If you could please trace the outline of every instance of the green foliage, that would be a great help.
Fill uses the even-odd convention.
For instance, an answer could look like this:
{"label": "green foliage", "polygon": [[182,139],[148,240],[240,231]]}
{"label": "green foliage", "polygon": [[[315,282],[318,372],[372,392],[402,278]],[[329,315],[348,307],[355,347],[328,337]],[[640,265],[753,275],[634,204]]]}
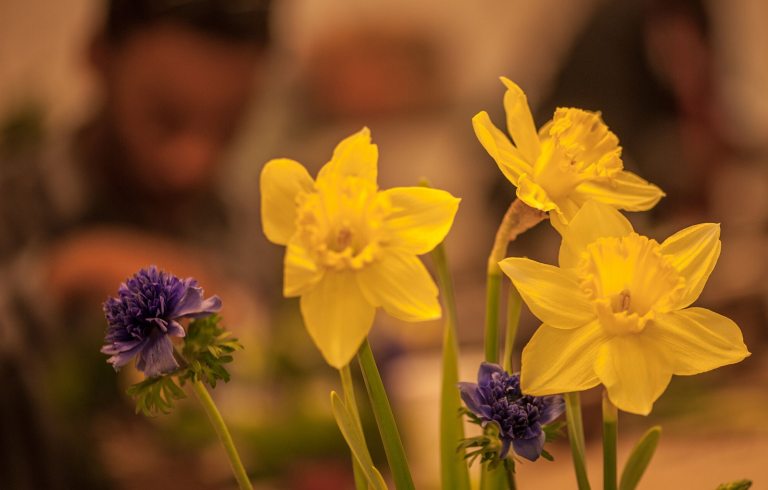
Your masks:
{"label": "green foliage", "polygon": [[188,381],[193,382],[200,381],[214,388],[218,380],[229,381],[230,375],[224,365],[233,361],[231,353],[243,347],[226,330],[219,325],[221,318],[217,315],[211,315],[206,317],[193,320],[188,326],[181,354],[177,352],[176,356],[181,367],[173,373],[146,379],[129,387],[126,393],[136,401],[136,412],[149,416],[171,413],[175,401],[187,397],[181,387]]}
{"label": "green foliage", "polygon": [[728,483],[724,483],[718,486],[716,490],[747,490],[751,488],[753,483],[751,480],[743,479],[745,480],[741,480]]}
{"label": "green foliage", "polygon": [[193,320],[188,327],[182,351],[183,357],[187,364],[186,368],[179,373],[179,379],[182,385],[188,380],[193,381],[200,381],[214,388],[218,380],[222,380],[226,383],[230,380],[230,376],[224,365],[232,362],[233,358],[231,354],[235,351],[242,349],[241,344],[219,325],[220,317],[214,314],[207,317]]}
{"label": "green foliage", "polygon": [[175,400],[177,400],[185,398],[185,394],[172,375],[166,375],[146,379],[129,387],[127,391],[128,395],[135,399],[136,403],[136,413],[141,413],[147,416],[153,416],[160,413],[167,414],[173,409]]}
{"label": "green foliage", "polygon": [[661,426],[654,426],[645,433],[638,442],[632,451],[626,463],[620,479],[619,490],[634,490],[637,486],[644,473],[649,465],[658,445],[661,432]]}

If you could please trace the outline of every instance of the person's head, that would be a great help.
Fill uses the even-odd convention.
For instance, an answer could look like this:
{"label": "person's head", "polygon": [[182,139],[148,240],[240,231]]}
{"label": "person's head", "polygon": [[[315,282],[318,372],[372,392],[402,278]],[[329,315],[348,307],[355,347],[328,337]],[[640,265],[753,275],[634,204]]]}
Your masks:
{"label": "person's head", "polygon": [[183,193],[203,186],[210,178],[249,101],[269,39],[267,0],[108,0],[106,21],[102,32],[94,43],[93,58],[103,85],[106,123],[117,139],[122,164],[130,166],[126,170],[147,192]]}

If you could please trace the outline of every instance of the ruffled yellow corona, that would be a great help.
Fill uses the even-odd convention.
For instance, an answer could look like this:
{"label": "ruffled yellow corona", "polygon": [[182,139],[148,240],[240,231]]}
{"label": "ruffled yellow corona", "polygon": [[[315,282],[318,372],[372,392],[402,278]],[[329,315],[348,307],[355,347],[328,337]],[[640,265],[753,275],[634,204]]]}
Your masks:
{"label": "ruffled yellow corona", "polygon": [[437,287],[417,255],[428,253],[443,240],[451,227],[460,201],[445,191],[420,187],[402,187],[381,191],[377,185],[378,146],[372,144],[369,130],[365,128],[339,143],[331,159],[313,180],[302,165],[293,160],[277,159],[267,163],[261,173],[261,211],[263,228],[268,240],[286,247],[284,266],[284,295],[288,297],[300,296],[301,312],[308,332],[328,363],[337,368],[345,366],[355,354],[372,326],[376,307],[382,306],[392,316],[407,321],[420,321],[440,318],[441,314]]}
{"label": "ruffled yellow corona", "polygon": [[567,227],[563,228],[558,267],[543,264],[524,258],[509,258],[500,262],[501,268],[511,279],[532,312],[543,322],[523,351],[521,380],[523,391],[532,395],[544,395],[585,390],[603,383],[611,401],[622,410],[638,414],[649,414],[653,404],[666,388],[672,375],[693,375],[742,360],[749,355],[738,326],[728,318],[703,308],[688,307],[698,298],[720,254],[719,225],[708,223],[692,226],[673,235],[661,243],[637,234],[623,215],[608,205],[591,201],[584,204]]}
{"label": "ruffled yellow corona", "polygon": [[502,76],[501,81],[507,88],[504,98],[508,132],[513,141],[493,124],[485,111],[478,113],[472,120],[477,138],[509,181],[517,187],[517,197],[531,207],[549,213],[554,226],[568,223],[586,201],[595,200],[627,211],[642,211],[652,208],[664,194],[659,188],[631,172],[624,170],[618,138],[603,122],[599,113],[572,108],[557,108],[553,118],[537,132],[526,96],[518,85]]}

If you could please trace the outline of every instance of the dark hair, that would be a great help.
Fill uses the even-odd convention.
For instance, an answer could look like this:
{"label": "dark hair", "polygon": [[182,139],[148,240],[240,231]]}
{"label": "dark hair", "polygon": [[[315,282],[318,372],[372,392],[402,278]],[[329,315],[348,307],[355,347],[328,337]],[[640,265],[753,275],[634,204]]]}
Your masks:
{"label": "dark hair", "polygon": [[269,20],[270,0],[107,0],[107,7],[105,33],[107,40],[114,43],[119,43],[134,32],[158,23],[165,22],[180,24],[206,34],[229,41],[253,43],[260,47],[267,47],[270,37]]}

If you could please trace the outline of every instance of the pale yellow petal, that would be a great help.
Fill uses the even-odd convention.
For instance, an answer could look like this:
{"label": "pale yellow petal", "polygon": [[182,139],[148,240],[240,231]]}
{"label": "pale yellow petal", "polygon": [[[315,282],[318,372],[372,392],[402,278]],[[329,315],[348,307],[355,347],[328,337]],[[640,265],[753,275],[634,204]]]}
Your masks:
{"label": "pale yellow petal", "polygon": [[276,244],[285,245],[294,233],[297,208],[296,196],[301,192],[311,192],[314,184],[312,179],[306,169],[298,162],[287,159],[276,159],[268,162],[262,170],[260,177],[261,209],[262,226],[267,239]]}
{"label": "pale yellow petal", "polygon": [[482,111],[473,117],[472,122],[475,133],[479,141],[488,153],[495,161],[502,172],[505,176],[512,184],[517,186],[519,175],[532,172],[532,164],[534,160],[526,161],[520,152],[512,144],[505,134],[501,131],[491,122],[490,118],[486,112]]}
{"label": "pale yellow petal", "polygon": [[507,125],[508,131],[512,138],[515,145],[525,160],[533,163],[537,158],[540,151],[540,142],[530,108],[525,94],[519,86],[505,77],[501,77],[501,80],[507,89],[503,101],[506,113]]}
{"label": "pale yellow petal", "polygon": [[643,211],[653,208],[665,194],[658,186],[650,183],[630,171],[622,171],[612,176],[610,180],[589,180],[582,183],[574,190],[574,197],[583,202],[594,200],[628,211]]}
{"label": "pale yellow petal", "polygon": [[521,385],[523,393],[539,396],[586,390],[597,385],[599,381],[593,367],[600,347],[606,340],[603,334],[603,329],[596,321],[579,328],[566,330],[542,324],[525,347],[522,354]]}
{"label": "pale yellow petal", "polygon": [[705,286],[707,280],[715,266],[721,250],[720,233],[720,224],[704,223],[685,228],[666,239],[661,245],[661,253],[670,255],[673,264],[680,272],[686,281],[686,288],[684,293],[675,305],[676,309],[685,308],[696,300]]}
{"label": "pale yellow petal", "polygon": [[309,334],[328,364],[335,368],[340,369],[349,363],[370,331],[374,319],[375,309],[365,298],[359,288],[353,272],[349,271],[329,271],[315,287],[301,297],[300,305],[303,318]]}
{"label": "pale yellow petal", "polygon": [[595,365],[595,372],[606,389],[610,400],[615,406],[624,411],[641,415],[649,414],[654,403],[668,386],[672,373],[672,368],[664,354],[654,347],[653,342],[640,334],[631,334],[611,338],[600,347]]}
{"label": "pale yellow petal", "polygon": [[655,347],[666,353],[672,364],[675,375],[691,375],[705,372],[726,365],[737,363],[750,355],[744,342],[740,329],[732,320],[709,310],[701,308],[691,308],[658,316],[643,333],[653,342]]}
{"label": "pale yellow petal", "polygon": [[553,327],[558,328],[570,329],[580,327],[595,319],[596,315],[594,310],[586,295],[581,290],[577,277],[573,272],[525,258],[512,257],[499,262],[501,269],[512,281],[533,314],[543,322]]}
{"label": "pale yellow petal", "polygon": [[559,212],[557,204],[552,200],[544,189],[540,185],[530,178],[528,174],[521,174],[518,179],[516,195],[519,199],[531,207],[538,210],[546,212],[554,211]]}
{"label": "pale yellow petal", "polygon": [[369,302],[376,306],[382,306],[387,313],[399,319],[406,321],[421,321],[441,318],[441,308],[438,299],[438,290],[434,282],[423,264],[416,256],[402,253],[388,253],[381,259],[360,270],[357,277],[360,288]]}
{"label": "pale yellow petal", "polygon": [[559,254],[559,265],[564,268],[571,268],[576,266],[587,246],[602,237],[621,237],[626,236],[633,232],[632,226],[629,222],[621,213],[611,206],[593,201],[588,201],[581,208],[567,226],[558,227],[563,237]]}
{"label": "pale yellow petal", "polygon": [[296,241],[292,241],[287,244],[284,260],[284,276],[283,293],[285,297],[292,297],[299,296],[305,293],[315,286],[323,277],[323,269],[317,265],[311,254],[306,248]]}
{"label": "pale yellow petal", "polygon": [[346,177],[358,177],[376,183],[377,177],[377,171],[378,149],[377,145],[371,143],[371,136],[369,128],[365,128],[341,141],[334,150],[332,158],[320,171],[318,175],[318,180],[326,178],[331,175]]}
{"label": "pale yellow petal", "polygon": [[446,191],[421,187],[401,187],[387,190],[380,193],[383,198],[389,201],[392,210],[385,219],[385,226],[392,234],[390,246],[412,254],[424,254],[430,251],[443,240],[451,228],[460,200],[454,197]]}

